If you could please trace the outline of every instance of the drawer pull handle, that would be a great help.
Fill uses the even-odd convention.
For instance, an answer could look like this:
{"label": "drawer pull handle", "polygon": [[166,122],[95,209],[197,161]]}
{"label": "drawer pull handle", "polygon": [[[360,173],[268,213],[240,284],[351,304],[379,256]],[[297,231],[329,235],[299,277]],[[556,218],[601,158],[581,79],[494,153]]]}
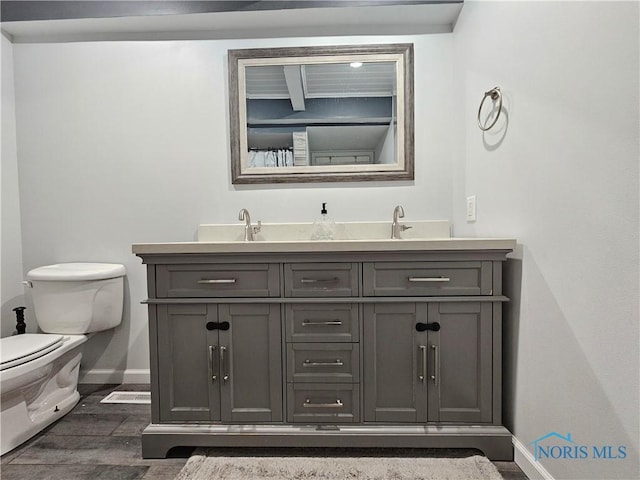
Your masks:
{"label": "drawer pull handle", "polygon": [[341,408],[344,406],[343,402],[339,399],[337,399],[335,403],[311,403],[311,399],[306,399],[304,404],[302,406],[305,408]]}
{"label": "drawer pull handle", "polygon": [[336,359],[335,362],[317,362],[307,359],[303,362],[302,366],[305,367],[309,367],[330,366],[343,366],[344,364],[345,363],[340,360],[342,359]]}
{"label": "drawer pull handle", "polygon": [[411,282],[415,282],[417,283],[422,282],[435,282],[433,283],[442,282],[449,282],[450,278],[440,276],[442,277],[408,277],[408,281]]}
{"label": "drawer pull handle", "polygon": [[309,278],[303,278],[299,281],[303,284],[307,284],[326,283],[335,283],[339,281],[339,277],[333,277],[329,278],[321,278],[317,279]]}
{"label": "drawer pull handle", "polygon": [[228,279],[202,279],[197,281],[198,284],[235,284],[237,280],[234,278],[230,278]]}
{"label": "drawer pull handle", "polygon": [[319,321],[311,320],[303,320],[302,325],[303,327],[308,326],[319,326],[317,325],[326,326],[338,326],[342,325],[342,321],[336,319],[336,320]]}

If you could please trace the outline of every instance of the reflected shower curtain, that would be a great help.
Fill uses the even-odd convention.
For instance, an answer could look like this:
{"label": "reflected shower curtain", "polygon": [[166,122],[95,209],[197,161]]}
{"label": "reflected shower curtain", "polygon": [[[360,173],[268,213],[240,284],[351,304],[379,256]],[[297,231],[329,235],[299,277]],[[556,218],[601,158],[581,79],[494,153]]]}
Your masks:
{"label": "reflected shower curtain", "polygon": [[249,168],[270,167],[286,167],[293,166],[293,151],[286,149],[280,149],[276,150],[250,150],[248,153],[248,164]]}

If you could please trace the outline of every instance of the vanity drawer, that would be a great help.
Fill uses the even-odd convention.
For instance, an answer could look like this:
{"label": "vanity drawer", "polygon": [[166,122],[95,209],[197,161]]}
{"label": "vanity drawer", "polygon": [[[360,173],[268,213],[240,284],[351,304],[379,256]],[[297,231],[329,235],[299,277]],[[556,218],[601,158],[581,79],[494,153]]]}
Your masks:
{"label": "vanity drawer", "polygon": [[358,282],[359,263],[290,263],[284,265],[285,285],[285,297],[316,297],[345,296],[355,296],[359,295]]}
{"label": "vanity drawer", "polygon": [[287,348],[287,382],[317,382],[340,383],[359,383],[359,345],[350,343],[288,343]]}
{"label": "vanity drawer", "polygon": [[475,295],[492,295],[492,262],[488,261],[466,262],[373,262],[363,264],[363,296],[442,296]]}
{"label": "vanity drawer", "polygon": [[289,383],[287,395],[287,421],[291,423],[327,423],[331,424],[360,422],[359,407],[359,384],[303,384]]}
{"label": "vanity drawer", "polygon": [[287,304],[285,309],[286,327],[286,342],[357,342],[359,338],[358,304]]}
{"label": "vanity drawer", "polygon": [[158,265],[156,272],[157,298],[171,297],[274,297],[280,295],[279,269],[277,264],[179,264],[175,265]]}

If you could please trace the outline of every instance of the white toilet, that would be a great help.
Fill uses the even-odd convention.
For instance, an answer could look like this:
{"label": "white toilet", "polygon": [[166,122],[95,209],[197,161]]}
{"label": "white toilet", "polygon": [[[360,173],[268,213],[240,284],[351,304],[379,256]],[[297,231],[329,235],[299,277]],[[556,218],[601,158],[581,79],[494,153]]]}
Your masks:
{"label": "white toilet", "polygon": [[86,334],[114,328],[122,321],[125,266],[118,264],[94,263],[66,263],[37,268],[28,272],[25,284],[30,288],[37,322],[40,329],[45,333],[17,335],[0,339],[1,366],[0,371],[1,413],[0,422],[1,454],[10,451],[70,411],[79,400],[77,385],[83,343],[87,340]]}

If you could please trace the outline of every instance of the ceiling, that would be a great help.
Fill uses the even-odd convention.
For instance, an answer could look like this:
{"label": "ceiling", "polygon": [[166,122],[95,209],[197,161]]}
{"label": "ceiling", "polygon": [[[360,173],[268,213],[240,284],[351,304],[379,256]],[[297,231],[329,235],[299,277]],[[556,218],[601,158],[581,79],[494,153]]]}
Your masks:
{"label": "ceiling", "polygon": [[364,63],[358,67],[352,67],[349,63],[295,65],[289,66],[279,65],[257,66],[246,66],[246,98],[251,99],[274,99],[293,98],[297,95],[301,96],[301,101],[310,98],[371,97],[386,97],[395,95],[395,81],[396,75],[394,62],[377,62],[373,63]]}
{"label": "ceiling", "polygon": [[404,35],[451,32],[462,8],[462,0],[434,0],[412,1],[389,0],[369,1],[208,1],[1,1],[2,31],[13,43],[96,41],[236,39],[357,35]]}
{"label": "ceiling", "polygon": [[284,1],[264,0],[210,0],[206,1],[188,0],[73,0],[3,0],[0,4],[0,16],[3,22],[92,18],[105,18],[114,17],[168,15],[227,12],[236,11],[257,11],[314,8],[354,7],[389,6],[458,3],[463,1],[447,0],[288,0]]}

